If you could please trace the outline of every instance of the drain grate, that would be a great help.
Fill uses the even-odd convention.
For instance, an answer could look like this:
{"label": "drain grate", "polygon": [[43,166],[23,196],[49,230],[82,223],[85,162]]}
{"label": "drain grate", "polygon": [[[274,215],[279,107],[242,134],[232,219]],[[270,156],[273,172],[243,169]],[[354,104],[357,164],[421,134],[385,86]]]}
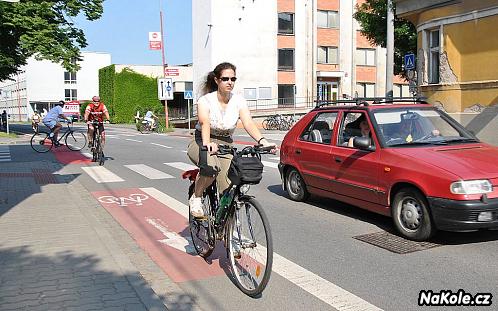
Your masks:
{"label": "drain grate", "polygon": [[403,254],[424,250],[440,246],[442,245],[434,243],[428,242],[419,242],[408,240],[390,233],[383,231],[380,232],[377,232],[363,235],[355,236],[353,238],[379,247],[385,249],[394,253]]}

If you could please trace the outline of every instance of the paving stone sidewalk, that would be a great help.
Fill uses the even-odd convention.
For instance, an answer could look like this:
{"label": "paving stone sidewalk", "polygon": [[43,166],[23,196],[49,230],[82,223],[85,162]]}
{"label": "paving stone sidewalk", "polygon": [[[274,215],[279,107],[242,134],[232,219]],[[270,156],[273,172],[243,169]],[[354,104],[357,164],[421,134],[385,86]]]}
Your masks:
{"label": "paving stone sidewalk", "polygon": [[56,172],[62,168],[60,163],[49,161],[17,161],[0,163],[0,311],[9,310],[199,310],[194,298],[186,294],[162,272],[131,238],[95,200],[76,179],[77,175],[61,175]]}

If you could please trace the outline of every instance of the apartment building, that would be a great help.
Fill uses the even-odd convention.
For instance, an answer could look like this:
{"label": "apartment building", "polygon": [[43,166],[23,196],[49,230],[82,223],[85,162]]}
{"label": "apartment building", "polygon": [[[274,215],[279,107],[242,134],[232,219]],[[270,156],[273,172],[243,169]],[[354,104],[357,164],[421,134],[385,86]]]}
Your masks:
{"label": "apartment building", "polygon": [[92,96],[98,94],[99,88],[99,79],[98,72],[100,68],[107,66],[111,64],[111,55],[107,53],[89,52],[81,52],[82,60],[78,62],[81,68],[78,72],[68,72],[60,65],[47,60],[37,60],[33,57],[29,58],[26,65],[22,67],[19,73],[11,77],[11,80],[0,81],[0,111],[6,110],[10,115],[12,120],[19,121],[26,121],[31,117],[35,110],[42,112],[47,111],[60,100],[70,101],[91,100]]}
{"label": "apartment building", "polygon": [[[359,31],[359,26],[352,16],[357,5],[362,0],[264,0],[227,0],[223,1],[203,0],[193,0],[193,62],[194,88],[198,97],[204,76],[220,62],[229,61],[236,65],[239,78],[235,91],[244,95],[253,110],[267,109],[306,108],[312,107],[317,101],[329,100],[354,96],[385,96],[385,80],[386,50],[370,44]],[[408,96],[408,85],[402,78],[394,77],[394,96]]]}

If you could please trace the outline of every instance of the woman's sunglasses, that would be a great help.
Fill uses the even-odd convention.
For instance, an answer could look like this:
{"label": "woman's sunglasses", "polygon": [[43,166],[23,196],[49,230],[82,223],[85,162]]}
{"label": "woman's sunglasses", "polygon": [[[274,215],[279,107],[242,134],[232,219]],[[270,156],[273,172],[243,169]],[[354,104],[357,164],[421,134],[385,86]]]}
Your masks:
{"label": "woman's sunglasses", "polygon": [[231,80],[233,82],[234,82],[238,79],[235,77],[230,77],[232,78],[228,77],[221,77],[220,80],[224,82],[228,82],[226,81]]}

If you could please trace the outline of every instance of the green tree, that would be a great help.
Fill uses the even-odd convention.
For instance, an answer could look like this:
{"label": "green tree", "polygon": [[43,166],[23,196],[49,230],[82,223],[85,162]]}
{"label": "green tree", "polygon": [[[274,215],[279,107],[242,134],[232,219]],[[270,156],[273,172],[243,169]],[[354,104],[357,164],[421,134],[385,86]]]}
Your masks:
{"label": "green tree", "polygon": [[[387,35],[387,0],[367,0],[362,4],[357,6],[357,10],[353,16],[359,23],[361,27],[361,32],[372,44],[386,47]],[[409,21],[399,18],[395,14],[394,27],[394,73],[404,75],[402,66],[404,54],[411,53],[417,54],[417,34],[415,26]],[[396,12],[394,6],[392,11]]]}
{"label": "green tree", "polygon": [[87,20],[93,21],[100,18],[103,12],[103,0],[23,0],[17,3],[0,2],[0,81],[19,71],[19,66],[25,65],[29,57],[34,56],[38,59],[44,59],[59,63],[68,71],[76,71],[80,68],[73,60],[80,60],[80,49],[87,46],[86,38],[82,30],[76,27],[71,19],[79,14],[84,14]]}

